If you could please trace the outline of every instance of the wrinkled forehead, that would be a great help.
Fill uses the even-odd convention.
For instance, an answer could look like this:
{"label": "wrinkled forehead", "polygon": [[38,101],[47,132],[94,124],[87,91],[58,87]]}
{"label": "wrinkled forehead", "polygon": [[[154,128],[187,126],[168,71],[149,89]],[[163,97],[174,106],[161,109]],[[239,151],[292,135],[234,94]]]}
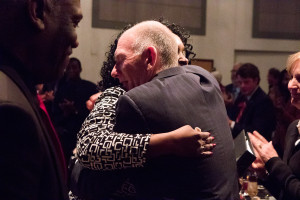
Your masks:
{"label": "wrinkled forehead", "polygon": [[116,49],[114,53],[114,56],[115,60],[121,55],[126,55],[128,53],[133,52],[133,48],[132,44],[134,43],[134,35],[128,34],[127,35],[126,32],[119,38]]}

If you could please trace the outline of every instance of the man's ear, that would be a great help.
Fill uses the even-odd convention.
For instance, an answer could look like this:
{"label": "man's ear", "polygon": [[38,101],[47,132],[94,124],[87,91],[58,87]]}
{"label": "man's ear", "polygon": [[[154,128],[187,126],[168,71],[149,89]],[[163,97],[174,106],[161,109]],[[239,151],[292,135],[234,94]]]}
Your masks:
{"label": "man's ear", "polygon": [[44,0],[28,0],[28,11],[31,22],[32,22],[33,26],[39,30],[43,30],[45,29],[44,16]]}
{"label": "man's ear", "polygon": [[147,70],[148,70],[152,69],[155,65],[157,61],[157,51],[155,47],[151,46],[147,48],[146,48],[144,52],[145,60],[147,66]]}
{"label": "man's ear", "polygon": [[259,83],[259,78],[254,78],[254,83],[255,81],[258,86]]}

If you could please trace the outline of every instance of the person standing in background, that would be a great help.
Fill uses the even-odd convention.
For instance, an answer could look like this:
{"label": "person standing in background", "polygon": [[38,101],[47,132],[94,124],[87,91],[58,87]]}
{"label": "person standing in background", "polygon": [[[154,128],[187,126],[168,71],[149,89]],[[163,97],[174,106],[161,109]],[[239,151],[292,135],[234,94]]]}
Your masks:
{"label": "person standing in background", "polygon": [[233,82],[225,86],[224,99],[224,100],[226,107],[227,113],[230,118],[233,117],[234,114],[233,107],[235,101],[239,95],[240,91],[239,84],[238,82],[236,73],[242,64],[243,63],[236,63],[233,67],[231,71],[231,81]]}
{"label": "person standing in background", "polygon": [[234,138],[244,129],[247,132],[259,131],[269,142],[272,136],[272,132],[275,130],[276,122],[273,103],[263,90],[259,87],[260,77],[258,67],[250,63],[246,63],[241,66],[237,72],[237,77],[239,82],[240,90],[240,95],[236,100],[234,104],[234,112],[233,116],[229,116],[228,122],[232,130],[232,134]]}
{"label": "person standing in background", "polygon": [[80,76],[82,69],[81,63],[77,58],[71,57],[69,63],[66,68],[64,77],[59,83],[54,95],[53,108],[52,118],[56,129],[58,133],[61,140],[67,163],[73,153],[73,150],[76,146],[76,141],[77,135],[83,122],[88,115],[89,111],[86,107],[86,102],[90,96],[98,91],[96,84],[86,80],[83,80]]}

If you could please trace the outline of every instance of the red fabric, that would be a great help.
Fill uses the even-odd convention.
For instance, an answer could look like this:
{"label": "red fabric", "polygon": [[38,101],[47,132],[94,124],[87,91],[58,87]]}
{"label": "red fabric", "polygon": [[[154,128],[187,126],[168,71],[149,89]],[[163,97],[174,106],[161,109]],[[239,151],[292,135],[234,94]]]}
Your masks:
{"label": "red fabric", "polygon": [[239,109],[240,107],[239,113],[236,119],[237,124],[239,122],[246,107],[246,103],[244,100],[242,103],[241,101],[238,105]]}
{"label": "red fabric", "polygon": [[54,145],[59,158],[59,160],[61,164],[63,169],[64,177],[65,181],[67,181],[67,168],[63,151],[58,135],[52,123],[49,115],[47,111],[44,103],[43,102],[43,101],[39,95],[37,95],[37,98],[39,102],[39,106],[43,112],[45,120],[44,120],[50,128],[51,130],[50,129],[51,134],[50,135],[52,139]]}

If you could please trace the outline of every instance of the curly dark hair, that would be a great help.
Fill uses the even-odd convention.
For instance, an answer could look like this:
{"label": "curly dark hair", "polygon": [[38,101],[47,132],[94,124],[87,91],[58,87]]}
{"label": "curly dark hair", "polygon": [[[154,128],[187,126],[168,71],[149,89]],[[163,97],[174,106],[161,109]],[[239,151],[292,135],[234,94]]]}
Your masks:
{"label": "curly dark hair", "polygon": [[[119,81],[111,76],[111,72],[115,64],[114,55],[115,49],[116,51],[118,41],[122,34],[127,30],[133,26],[132,24],[127,24],[121,31],[117,36],[113,43],[110,45],[110,49],[109,51],[105,53],[106,57],[106,61],[103,62],[103,65],[100,71],[100,75],[103,79],[98,83],[98,87],[100,91],[104,91],[106,89],[111,87],[120,85]],[[166,26],[175,34],[179,36],[179,37],[182,41],[184,45],[186,53],[186,56],[189,60],[189,57],[194,58],[196,54],[192,51],[193,47],[192,45],[187,43],[188,39],[190,36],[189,32],[188,32],[182,27],[174,23],[171,23],[166,20],[163,19],[163,18],[159,18],[161,19],[155,20],[160,22]]]}
{"label": "curly dark hair", "polygon": [[129,24],[125,26],[117,36],[113,43],[110,45],[110,49],[109,51],[105,53],[106,57],[106,61],[103,62],[103,65],[100,71],[100,75],[102,78],[102,80],[98,82],[98,87],[100,91],[104,91],[106,89],[111,87],[120,85],[119,81],[111,76],[111,72],[115,64],[114,55],[117,45],[119,39],[124,32],[133,26],[134,25]]}
{"label": "curly dark hair", "polygon": [[181,26],[174,23],[169,22],[163,18],[161,16],[158,21],[165,25],[166,26],[175,34],[180,38],[184,45],[186,53],[186,58],[188,59],[193,58],[197,55],[191,50],[193,50],[193,46],[192,45],[188,43],[188,38],[190,38],[190,33],[187,31]]}

